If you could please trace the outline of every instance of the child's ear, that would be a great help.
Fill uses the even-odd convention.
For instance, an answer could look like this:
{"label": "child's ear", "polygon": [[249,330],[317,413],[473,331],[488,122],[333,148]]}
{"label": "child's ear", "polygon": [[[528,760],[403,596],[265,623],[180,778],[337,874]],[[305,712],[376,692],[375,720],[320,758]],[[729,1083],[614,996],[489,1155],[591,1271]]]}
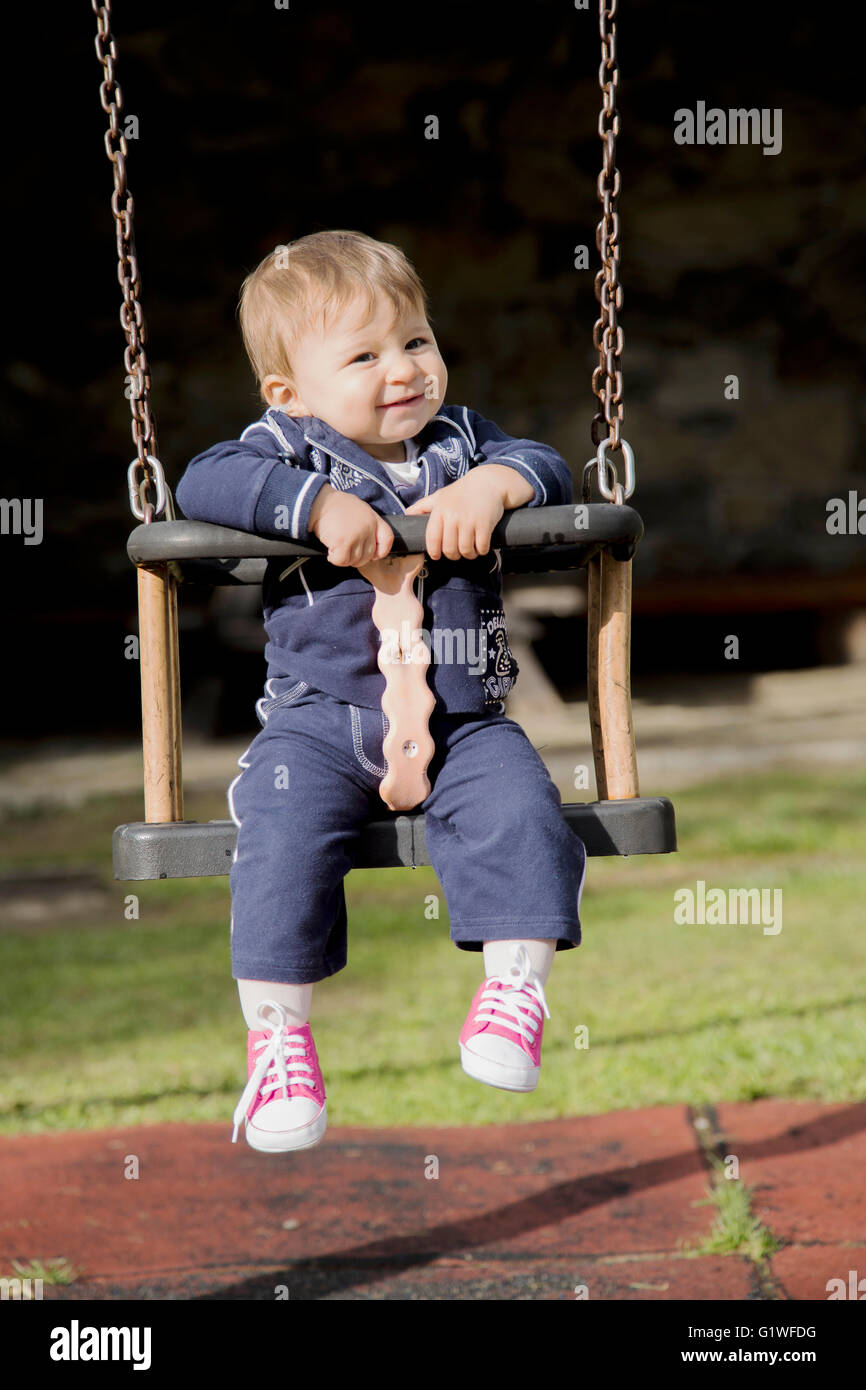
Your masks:
{"label": "child's ear", "polygon": [[269,405],[282,410],[288,414],[298,415],[307,413],[304,408],[297,391],[286,377],[272,374],[265,377],[262,382],[262,394]]}

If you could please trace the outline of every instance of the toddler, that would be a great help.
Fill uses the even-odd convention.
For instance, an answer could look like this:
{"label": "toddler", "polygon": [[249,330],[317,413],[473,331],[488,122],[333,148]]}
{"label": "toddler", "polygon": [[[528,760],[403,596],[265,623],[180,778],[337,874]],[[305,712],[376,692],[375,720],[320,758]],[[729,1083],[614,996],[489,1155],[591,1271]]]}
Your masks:
{"label": "toddler", "polygon": [[429,321],[425,289],[401,250],[354,231],[321,231],[276,249],[244,281],[239,309],[244,341],[267,409],[238,439],[216,445],[192,459],[176,491],[186,516],[284,540],[319,538],[328,555],[268,562],[263,588],[268,678],[255,710],[262,728],[242,757],[227,800],[239,833],[231,870],[231,959],[248,1033],[247,1083],[234,1115],[233,1143],[244,1120],[246,1141],[258,1151],[281,1152],[310,1148],[326,1130],[325,1088],[309,1021],[313,984],[343,969],[348,957],[344,885],[364,822],[387,814],[377,790],[387,771],[381,747],[388,730],[373,611],[374,589],[356,568],[388,554],[393,538],[386,514],[426,515],[426,562],[415,582],[432,656],[425,674],[437,702],[428,722],[436,751],[427,770],[431,789],[423,804],[427,850],[448,904],[451,939],[459,949],[483,953],[484,973],[458,1040],[463,1071],[478,1082],[525,1093],[537,1086],[544,1017],[550,1018],[544,991],[554,952],[581,944],[579,908],[585,873],[585,845],[562,818],[560,794],[522,728],[503,713],[518,667],[509,649],[502,602],[499,552],[490,553],[491,533],[507,508],[566,504],[573,499],[570,468],[550,446],[509,436],[469,407],[445,404],[448,376]]}

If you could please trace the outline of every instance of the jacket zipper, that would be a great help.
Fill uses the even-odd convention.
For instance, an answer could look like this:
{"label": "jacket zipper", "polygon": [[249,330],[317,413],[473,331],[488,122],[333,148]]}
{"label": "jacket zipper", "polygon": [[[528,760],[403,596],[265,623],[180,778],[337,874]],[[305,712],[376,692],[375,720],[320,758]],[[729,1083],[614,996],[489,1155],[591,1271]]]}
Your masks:
{"label": "jacket zipper", "polygon": [[[428,573],[428,568],[426,559],[417,577],[418,589],[417,596],[423,611],[424,596],[424,580]],[[423,461],[423,467],[425,471],[425,488],[424,497],[426,498],[429,494],[429,484],[430,480],[428,464],[426,458]],[[422,625],[423,623],[423,612],[422,613]]]}

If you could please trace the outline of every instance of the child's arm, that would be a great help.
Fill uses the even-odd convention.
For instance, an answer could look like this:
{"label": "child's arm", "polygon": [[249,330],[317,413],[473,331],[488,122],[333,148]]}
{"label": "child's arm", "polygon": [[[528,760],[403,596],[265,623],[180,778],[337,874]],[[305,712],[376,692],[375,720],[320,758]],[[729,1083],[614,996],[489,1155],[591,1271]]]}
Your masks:
{"label": "child's arm", "polygon": [[471,467],[476,469],[494,465],[498,473],[503,466],[518,473],[532,489],[531,497],[523,501],[505,502],[505,509],[525,505],[532,507],[565,505],[573,501],[573,481],[569,465],[551,446],[525,438],[517,439],[509,436],[494,423],[473,410],[461,407],[456,419],[467,426],[474,437],[476,458]]}
{"label": "child's arm", "polygon": [[572,477],[567,464],[550,446],[524,439],[515,440],[476,412],[460,407],[452,418],[468,431],[473,439],[475,456],[468,472],[458,480],[418,501],[406,510],[409,515],[427,515],[426,548],[432,559],[474,559],[489,552],[492,532],[505,511],[523,506],[552,506],[570,503],[573,493]]}
{"label": "child's arm", "polygon": [[219,443],[198,455],[190,462],[175,490],[177,501],[187,517],[285,540],[308,541],[311,535],[310,516],[319,494],[327,485],[327,477],[297,464],[289,465],[281,455],[276,441],[266,428],[250,430],[246,438]]}
{"label": "child's arm", "polygon": [[407,508],[407,515],[428,515],[424,548],[433,560],[445,557],[455,561],[461,558],[474,559],[489,552],[492,533],[507,506],[522,504],[513,500],[518,497],[525,499],[534,492],[529,483],[514,470],[507,467],[476,468],[452,483],[420,499]]}
{"label": "child's arm", "polygon": [[489,483],[496,491],[501,498],[504,511],[531,505],[536,496],[536,489],[519,471],[507,465],[500,465],[488,460],[484,465],[484,472],[480,475],[485,484]]}
{"label": "child's arm", "polygon": [[337,566],[356,566],[388,555],[395,535],[383,518],[363,500],[332,489],[325,476],[285,461],[268,429],[253,429],[249,437],[216,445],[192,459],[176,489],[177,500],[187,517],[286,540],[293,539],[304,542],[315,536],[328,548],[328,561]]}
{"label": "child's arm", "polygon": [[310,514],[309,528],[328,548],[328,561],[336,566],[359,567],[375,559],[384,559],[389,553],[395,536],[391,527],[371,506],[361,499],[334,489],[328,485],[319,492]]}

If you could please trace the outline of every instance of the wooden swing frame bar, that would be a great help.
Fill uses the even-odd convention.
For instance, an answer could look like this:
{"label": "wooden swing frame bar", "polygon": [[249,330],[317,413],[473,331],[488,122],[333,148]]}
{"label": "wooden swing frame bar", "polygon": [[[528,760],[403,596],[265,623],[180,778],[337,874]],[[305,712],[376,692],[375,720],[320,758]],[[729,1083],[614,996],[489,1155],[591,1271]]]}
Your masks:
{"label": "wooden swing frame bar", "polygon": [[619,800],[639,797],[639,786],[631,704],[630,677],[632,561],[618,561],[603,550],[588,561],[587,648],[587,701],[598,797],[602,800]]}
{"label": "wooden swing frame bar", "polygon": [[138,567],[139,647],[141,685],[145,820],[149,822],[175,822],[184,820],[182,765],[182,734],[177,582],[168,565]]}

